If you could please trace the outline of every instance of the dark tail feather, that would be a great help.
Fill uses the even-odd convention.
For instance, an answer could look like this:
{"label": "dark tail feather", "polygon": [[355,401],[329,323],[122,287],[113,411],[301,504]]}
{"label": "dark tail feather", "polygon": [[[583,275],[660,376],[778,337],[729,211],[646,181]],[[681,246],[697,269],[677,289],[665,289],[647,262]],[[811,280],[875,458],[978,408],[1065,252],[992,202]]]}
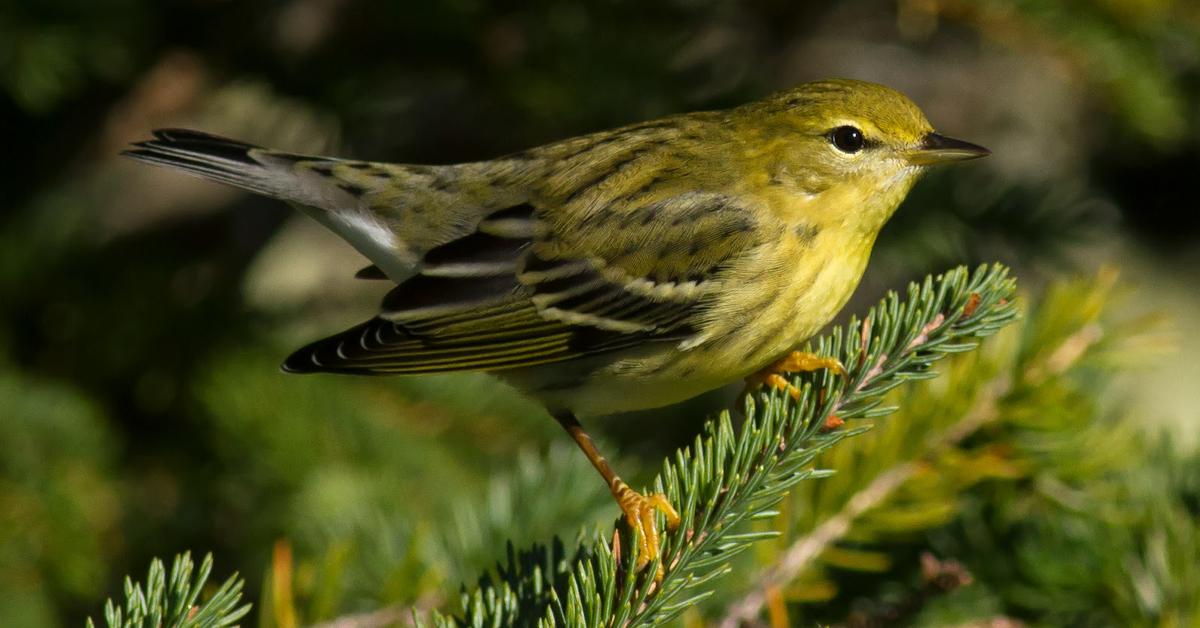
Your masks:
{"label": "dark tail feather", "polygon": [[393,348],[399,343],[406,343],[414,348],[417,343],[397,325],[377,317],[337,334],[311,343],[292,353],[280,366],[285,373],[312,373],[325,372],[364,375],[385,373],[370,366],[368,358],[375,352]]}
{"label": "dark tail feather", "polygon": [[161,129],[153,131],[156,140],[141,143],[150,146],[160,146],[204,154],[250,165],[259,165],[249,155],[249,151],[260,147],[247,143],[198,131],[183,129]]}
{"label": "dark tail feather", "polygon": [[279,185],[272,185],[269,168],[255,158],[250,152],[261,149],[254,145],[197,131],[182,129],[161,129],[153,132],[155,139],[136,143],[121,154],[143,162],[173,168],[193,175],[268,195],[276,192]]}

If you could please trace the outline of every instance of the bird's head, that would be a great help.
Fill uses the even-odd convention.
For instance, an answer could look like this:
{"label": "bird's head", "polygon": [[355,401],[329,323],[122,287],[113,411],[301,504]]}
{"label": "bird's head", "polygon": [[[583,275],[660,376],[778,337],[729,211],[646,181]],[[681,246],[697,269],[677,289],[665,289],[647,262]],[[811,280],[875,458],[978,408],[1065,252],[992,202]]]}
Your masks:
{"label": "bird's head", "polygon": [[885,86],[857,80],[832,79],[807,83],[780,93],[758,104],[776,141],[777,177],[794,183],[800,191],[813,196],[836,196],[870,214],[886,219],[925,169],[933,165],[983,157],[991,153],[986,148],[938,134],[918,107],[904,95]]}

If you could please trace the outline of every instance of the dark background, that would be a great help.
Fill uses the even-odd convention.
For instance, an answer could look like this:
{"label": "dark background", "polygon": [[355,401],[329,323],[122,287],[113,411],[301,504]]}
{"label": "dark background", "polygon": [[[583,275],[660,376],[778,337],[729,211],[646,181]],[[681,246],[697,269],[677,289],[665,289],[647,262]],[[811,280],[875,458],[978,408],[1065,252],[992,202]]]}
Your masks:
{"label": "dark background", "polygon": [[[1028,288],[1115,265],[1140,307],[1167,312],[1186,333],[1200,323],[1200,210],[1193,191],[1200,168],[1200,5],[1187,1],[717,0],[550,2],[290,0],[286,1],[10,0],[0,7],[0,188],[0,614],[12,626],[75,624],[152,558],[190,549],[215,552],[220,576],[240,569],[255,600],[276,540],[294,548],[310,620],[399,601],[432,604],[501,556],[505,537],[523,543],[613,519],[603,487],[539,408],[481,375],[389,380],[283,376],[275,366],[295,346],[368,317],[385,287],[350,279],[363,263],[349,247],[277,203],[120,160],[117,151],[162,125],[192,127],[286,149],[418,164],[479,160],[560,138],[670,113],[738,104],[807,80],[837,75],[883,82],[912,96],[942,132],[989,146],[994,157],[933,174],[919,184],[884,234],[853,308],[860,310],[888,287],[955,264],[997,260],[1011,264]],[[657,457],[692,438],[704,414],[723,400],[715,394],[671,412],[615,418],[597,426],[633,475],[649,476]],[[1186,334],[1169,370],[1133,374],[1135,394],[1184,443],[1195,442],[1194,382],[1200,381],[1197,341]],[[578,485],[578,503],[540,503],[536,487],[546,481]],[[343,569],[339,592],[320,591],[318,573]],[[497,491],[528,496],[515,511],[488,501]]]}

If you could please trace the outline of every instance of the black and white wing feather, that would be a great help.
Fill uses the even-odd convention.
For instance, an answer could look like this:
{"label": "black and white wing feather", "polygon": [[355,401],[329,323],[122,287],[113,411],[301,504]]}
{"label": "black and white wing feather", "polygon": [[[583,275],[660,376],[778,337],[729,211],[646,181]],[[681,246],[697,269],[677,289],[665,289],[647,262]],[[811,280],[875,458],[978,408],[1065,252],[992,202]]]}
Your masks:
{"label": "black and white wing feather", "polygon": [[[655,342],[684,340],[695,334],[705,308],[721,281],[721,272],[732,257],[753,246],[747,212],[728,211],[697,216],[686,240],[647,242],[631,232],[624,243],[612,238],[597,242],[552,232],[532,205],[524,204],[491,213],[467,236],[430,250],[423,258],[419,274],[398,285],[385,298],[380,316],[344,332],[314,343],[294,353],[283,365],[288,372],[337,372],[361,374],[410,374],[471,370],[494,371],[560,362]],[[711,244],[719,238],[723,255],[695,255],[694,239]],[[624,220],[641,221],[635,212],[626,212]],[[688,210],[699,208],[689,201]]]}

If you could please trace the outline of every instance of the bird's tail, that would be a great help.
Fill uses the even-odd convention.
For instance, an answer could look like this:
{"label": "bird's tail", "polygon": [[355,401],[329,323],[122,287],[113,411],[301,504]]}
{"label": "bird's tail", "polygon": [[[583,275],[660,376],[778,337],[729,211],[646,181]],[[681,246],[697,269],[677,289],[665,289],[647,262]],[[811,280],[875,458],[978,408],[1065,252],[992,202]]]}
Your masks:
{"label": "bird's tail", "polygon": [[[492,161],[460,165],[426,166],[368,162],[296,154],[274,150],[197,131],[180,129],[154,130],[152,139],[134,144],[122,154],[140,161],[173,169],[195,176],[290,202],[352,244],[394,280],[405,275],[414,261],[425,251],[468,233],[488,206],[511,201],[512,205],[525,200],[514,192],[505,197],[496,185],[477,185],[494,177]],[[485,190],[488,198],[471,197],[471,190]]]}
{"label": "bird's tail", "polygon": [[[366,199],[367,194],[390,191],[400,207],[408,204],[415,183],[405,176],[404,167],[287,153],[197,131],[181,129],[161,129],[153,132],[154,139],[136,143],[121,154],[140,161],[177,170],[187,174],[289,202],[346,240],[394,279],[407,274],[412,254],[392,229],[391,221]],[[369,175],[387,172],[387,177]]]}
{"label": "bird's tail", "polygon": [[179,170],[188,174],[261,194],[299,202],[307,202],[296,185],[296,175],[291,166],[298,162],[312,160],[324,161],[324,158],[303,156],[269,150],[247,143],[193,130],[181,129],[161,129],[153,132],[154,139],[135,143],[121,154],[143,162]]}

